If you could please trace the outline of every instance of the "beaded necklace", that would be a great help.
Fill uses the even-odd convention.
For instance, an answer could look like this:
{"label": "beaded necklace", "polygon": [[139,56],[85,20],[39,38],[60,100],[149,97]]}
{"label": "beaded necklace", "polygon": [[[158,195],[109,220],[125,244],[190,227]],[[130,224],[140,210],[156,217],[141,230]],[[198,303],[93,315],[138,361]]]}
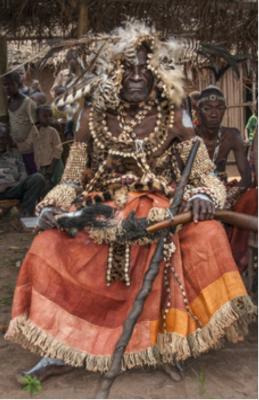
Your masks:
{"label": "beaded necklace", "polygon": [[119,124],[123,132],[117,137],[110,132],[107,125],[107,115],[104,113],[99,113],[92,109],[91,109],[89,117],[89,129],[96,146],[101,150],[110,149],[112,145],[112,154],[124,157],[131,157],[135,158],[135,152],[145,152],[147,156],[153,154],[162,147],[166,140],[168,135],[168,127],[172,129],[174,122],[174,107],[170,106],[169,115],[163,115],[162,107],[156,102],[157,110],[157,120],[154,130],[146,137],[142,139],[138,139],[136,133],[132,131],[143,121],[149,111],[153,107],[150,103],[134,117],[129,123],[125,123],[125,130],[122,125],[124,118],[123,113],[118,115]]}

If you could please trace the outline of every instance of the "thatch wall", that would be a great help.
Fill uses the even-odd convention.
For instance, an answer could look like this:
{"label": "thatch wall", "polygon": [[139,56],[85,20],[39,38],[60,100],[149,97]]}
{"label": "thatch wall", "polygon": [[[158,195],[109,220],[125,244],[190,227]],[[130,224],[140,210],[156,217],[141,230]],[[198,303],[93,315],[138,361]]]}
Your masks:
{"label": "thatch wall", "polygon": [[[257,0],[190,0],[186,1],[180,0],[60,0],[56,1],[50,0],[39,1],[31,0],[2,0],[0,4],[0,34],[7,34],[8,37],[23,39],[30,37],[38,39],[58,36],[75,37],[80,33],[91,30],[96,32],[109,31],[116,26],[120,25],[126,17],[143,18],[156,24],[157,28],[167,34],[172,33],[194,38],[206,42],[217,42],[230,49],[234,48],[239,52],[249,52],[253,55],[257,47]],[[78,28],[78,24],[83,26]]]}

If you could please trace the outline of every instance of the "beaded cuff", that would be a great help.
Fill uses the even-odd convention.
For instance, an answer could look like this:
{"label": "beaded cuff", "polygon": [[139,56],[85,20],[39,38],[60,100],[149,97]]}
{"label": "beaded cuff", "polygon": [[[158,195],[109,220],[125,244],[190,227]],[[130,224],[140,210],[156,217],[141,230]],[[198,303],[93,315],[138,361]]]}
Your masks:
{"label": "beaded cuff", "polygon": [[85,169],[87,162],[87,145],[83,143],[76,142],[71,145],[68,159],[66,165],[64,173],[61,180],[61,183],[54,187],[36,207],[36,213],[39,214],[42,209],[49,206],[57,207],[63,209],[68,210],[71,204],[76,197],[78,193],[82,187],[81,186],[83,173]]}
{"label": "beaded cuff", "polygon": [[67,184],[59,184],[52,189],[37,206],[36,209],[36,214],[40,214],[41,210],[46,207],[54,207],[61,208],[65,210],[69,210],[69,206],[70,208],[72,202],[75,198],[77,194],[76,188]]}
{"label": "beaded cuff", "polygon": [[[210,197],[214,204],[216,208],[222,208],[224,205],[226,197],[226,191],[224,185],[214,174],[214,163],[210,160],[205,144],[199,137],[195,137],[190,140],[185,141],[177,144],[176,148],[183,162],[186,163],[189,153],[193,144],[195,140],[200,140],[201,142],[196,158],[193,165],[191,173],[189,179],[189,183],[186,187],[183,198],[186,202],[193,196],[197,194],[205,194]],[[179,172],[178,170],[177,176],[179,176]]]}

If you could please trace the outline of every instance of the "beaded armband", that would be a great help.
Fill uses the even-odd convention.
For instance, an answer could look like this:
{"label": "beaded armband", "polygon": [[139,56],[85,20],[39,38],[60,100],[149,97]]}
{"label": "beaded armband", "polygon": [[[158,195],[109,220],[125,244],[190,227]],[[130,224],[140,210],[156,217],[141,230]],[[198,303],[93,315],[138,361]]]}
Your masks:
{"label": "beaded armband", "polygon": [[39,214],[42,209],[49,206],[52,206],[68,210],[71,204],[76,197],[79,192],[82,191],[82,178],[87,162],[87,145],[84,143],[75,142],[71,147],[63,176],[62,175],[61,183],[54,187],[36,207],[36,213]]}
{"label": "beaded armband", "polygon": [[[201,141],[201,143],[196,156],[189,179],[189,184],[186,186],[183,198],[186,202],[193,196],[197,194],[204,194],[210,197],[214,204],[216,208],[222,208],[224,205],[226,197],[226,192],[224,184],[215,176],[214,171],[215,167],[213,162],[210,159],[205,145],[203,141],[199,137],[195,137],[190,140],[179,143],[175,146],[184,164],[186,162],[194,141],[199,140]],[[179,170],[177,175],[179,176]]]}
{"label": "beaded armband", "polygon": [[88,160],[87,149],[87,144],[79,142],[75,142],[71,147],[63,176],[62,175],[61,183],[70,183],[75,184],[81,186],[82,180],[82,175],[85,169]]}

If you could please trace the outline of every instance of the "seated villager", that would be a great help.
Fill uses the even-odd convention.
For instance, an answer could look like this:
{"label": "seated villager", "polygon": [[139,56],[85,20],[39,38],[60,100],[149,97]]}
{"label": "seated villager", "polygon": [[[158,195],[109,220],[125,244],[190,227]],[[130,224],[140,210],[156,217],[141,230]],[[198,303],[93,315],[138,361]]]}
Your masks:
{"label": "seated villager", "polygon": [[35,122],[36,116],[36,105],[34,101],[20,92],[21,84],[21,79],[18,72],[14,71],[4,77],[3,84],[5,90],[8,97],[8,112],[10,128],[10,135],[18,150],[22,155],[26,170],[29,175],[38,171],[34,159],[33,148],[31,136],[31,131]]}
{"label": "seated villager", "polygon": [[[103,373],[109,369],[114,348],[121,334],[123,324],[142,285],[144,275],[151,261],[157,241],[155,237],[146,235],[141,240],[128,238],[124,223],[134,211],[136,218],[145,218],[149,224],[169,217],[168,207],[175,195],[175,185],[179,180],[193,143],[201,142],[182,200],[182,208],[191,210],[194,221],[165,239],[163,261],[123,357],[122,370],[138,367],[172,365],[216,348],[226,339],[237,343],[247,332],[248,324],[254,318],[255,308],[247,294],[232,255],[224,229],[219,222],[213,221],[214,209],[223,207],[225,200],[225,187],[213,173],[214,166],[201,139],[195,137],[190,118],[184,118],[180,106],[184,96],[182,72],[177,62],[181,54],[181,47],[174,39],[161,41],[157,32],[141,23],[131,21],[111,34],[110,39],[105,35],[105,43],[96,62],[97,79],[90,81],[88,76],[84,77],[92,95],[92,106],[82,109],[75,141],[72,147],[61,182],[38,204],[39,226],[44,231],[36,236],[20,270],[13,301],[12,316],[6,338],[44,357],[35,367],[23,373],[35,375],[41,380],[49,374],[57,374],[72,366]],[[80,210],[90,203],[98,201],[113,208],[113,216],[109,224],[84,229],[72,237],[58,228],[61,215],[66,211]],[[99,36],[95,46],[101,45]],[[72,93],[79,99],[76,90]]]}
{"label": "seated villager", "polygon": [[33,216],[34,214],[36,204],[38,203],[41,197],[45,183],[44,177],[41,174],[37,173],[27,176],[26,170],[21,156],[17,149],[11,149],[7,150],[9,142],[7,132],[2,123],[0,126],[0,200],[17,199],[21,201],[21,216]]}
{"label": "seated villager", "polygon": [[59,183],[64,170],[64,166],[61,157],[63,148],[59,134],[55,128],[51,126],[52,111],[50,106],[45,105],[37,108],[37,119],[36,128],[33,137],[34,158],[39,172],[43,175],[46,181],[46,191],[50,190],[54,186]]}
{"label": "seated villager", "polygon": [[[200,126],[196,128],[196,132],[204,141],[211,159],[215,164],[215,172],[220,179],[225,183],[227,190],[227,200],[224,208],[231,208],[235,211],[241,212],[253,215],[257,215],[257,190],[251,190],[251,169],[248,161],[246,157],[246,149],[239,131],[235,128],[220,126],[226,109],[226,105],[224,96],[220,89],[214,86],[209,86],[201,92],[198,102],[198,114],[201,122]],[[242,232],[235,227],[233,231],[231,228],[228,232],[234,257],[241,271],[243,271],[247,266],[248,236],[248,232]],[[227,160],[231,150],[233,152],[237,167],[241,178],[239,182],[235,181],[229,183],[226,170]],[[244,241],[244,233],[247,237]]]}
{"label": "seated villager", "polygon": [[251,170],[245,154],[245,146],[240,133],[238,129],[221,126],[222,121],[225,113],[226,107],[225,99],[221,90],[215,86],[211,85],[201,92],[199,99],[197,103],[198,107],[198,113],[200,121],[200,126],[196,128],[196,134],[202,137],[207,148],[210,158],[216,164],[215,172],[226,185],[228,182],[226,169],[228,157],[231,151],[233,151],[237,167],[241,178],[239,182],[235,182],[235,186],[232,190],[228,186],[228,207],[232,206],[239,198],[241,193],[251,186]]}

